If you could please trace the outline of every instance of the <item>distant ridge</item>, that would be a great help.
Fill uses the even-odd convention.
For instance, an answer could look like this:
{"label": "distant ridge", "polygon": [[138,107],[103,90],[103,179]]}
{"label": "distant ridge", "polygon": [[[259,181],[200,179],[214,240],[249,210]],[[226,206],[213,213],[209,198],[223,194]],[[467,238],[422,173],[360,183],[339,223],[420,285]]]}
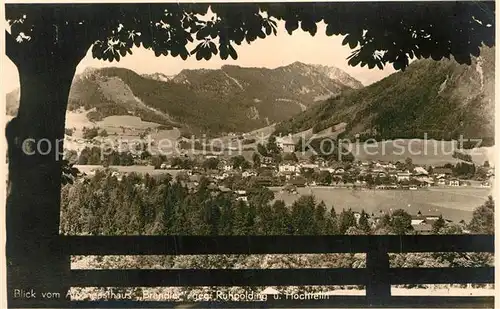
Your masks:
{"label": "distant ridge", "polygon": [[[282,121],[300,113],[328,97],[334,96],[345,90],[362,87],[361,83],[339,69],[331,67],[311,65],[296,62],[289,65],[273,69],[259,68],[248,68],[232,65],[225,65],[218,69],[186,69],[172,76],[161,73],[146,74],[140,75],[131,70],[113,67],[97,69],[89,68],[74,78],[69,99],[69,110],[82,107],[87,110],[97,109],[88,114],[90,120],[97,121],[111,115],[135,115],[144,120],[167,125],[180,126],[190,131],[214,135],[230,132],[246,132],[266,126],[270,123]],[[7,112],[12,115],[16,113],[18,99],[13,92],[7,95]]]}

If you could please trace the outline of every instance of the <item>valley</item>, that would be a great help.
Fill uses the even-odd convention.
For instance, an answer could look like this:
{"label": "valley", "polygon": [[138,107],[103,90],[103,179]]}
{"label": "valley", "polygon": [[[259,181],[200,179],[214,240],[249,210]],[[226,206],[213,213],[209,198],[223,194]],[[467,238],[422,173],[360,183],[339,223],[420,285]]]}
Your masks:
{"label": "valley", "polygon": [[[108,141],[144,139],[147,134],[151,140],[167,140],[169,144],[193,138],[207,145],[218,143],[223,150],[255,151],[258,143],[264,143],[271,134],[291,137],[295,144],[301,140],[349,138],[349,149],[358,160],[396,161],[401,159],[395,148],[415,149],[417,154],[404,152],[418,164],[439,165],[459,162],[452,155],[453,144],[451,140],[459,137],[484,139],[479,148],[464,150],[472,156],[474,163],[481,164],[486,160],[493,162],[493,86],[492,57],[494,49],[484,48],[482,55],[470,68],[448,60],[434,62],[429,60],[415,61],[406,72],[395,73],[365,88],[360,82],[337,68],[296,62],[275,69],[253,68],[225,65],[217,70],[184,70],[170,77],[161,73],[140,75],[130,70],[117,68],[89,69],[75,77],[71,91],[66,127],[74,131],[71,137],[67,136],[66,148],[80,151],[84,146],[99,145],[99,141],[83,140],[83,128],[95,128],[106,132]],[[13,116],[16,112],[19,93],[15,91],[7,94],[7,113]],[[364,142],[369,137],[378,141],[367,148]]]}

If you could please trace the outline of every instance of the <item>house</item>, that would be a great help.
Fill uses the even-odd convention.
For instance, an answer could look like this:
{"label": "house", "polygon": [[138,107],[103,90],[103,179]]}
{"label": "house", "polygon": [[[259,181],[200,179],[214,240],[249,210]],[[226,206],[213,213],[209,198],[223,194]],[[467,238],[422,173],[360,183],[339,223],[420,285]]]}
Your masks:
{"label": "house", "polygon": [[300,175],[299,173],[286,171],[285,172],[281,172],[280,175],[280,176],[284,176],[286,180],[289,180],[295,177]]}
{"label": "house", "polygon": [[330,174],[334,174],[335,172],[335,168],[329,167],[320,167],[319,170],[321,172],[326,171],[330,173]]}
{"label": "house", "polygon": [[471,186],[471,183],[468,181],[462,181],[464,182],[460,182],[460,186],[464,187],[465,186]]}
{"label": "house", "polygon": [[457,179],[453,179],[449,181],[449,186],[458,187],[460,186],[460,181]]}
{"label": "house", "polygon": [[415,167],[413,171],[413,175],[418,176],[427,176],[428,174],[427,170],[424,170],[426,169],[420,166],[416,166],[418,167]]}
{"label": "house", "polygon": [[433,173],[436,177],[437,178],[445,178],[450,176],[454,173],[453,172],[451,168],[434,168]]}
{"label": "house", "polygon": [[392,169],[390,170],[396,169],[396,166],[392,163],[388,163],[383,166],[383,167],[387,169]]}
{"label": "house", "polygon": [[272,157],[261,156],[261,166],[266,167],[272,165],[273,161]]}
{"label": "house", "polygon": [[229,177],[229,173],[225,172],[224,173],[216,175],[213,177],[217,180],[223,180],[228,178]]}
{"label": "house", "polygon": [[242,173],[242,177],[245,178],[257,176],[257,173],[254,171],[245,171]]}
{"label": "house", "polygon": [[248,200],[247,196],[239,196],[235,199],[237,200],[247,202]]}
{"label": "house", "polygon": [[490,181],[483,181],[481,184],[482,187],[491,187]]}
{"label": "house", "polygon": [[172,165],[171,164],[163,163],[160,165],[161,170],[162,169],[171,169],[172,167]]}
{"label": "house", "polygon": [[219,155],[215,154],[208,154],[210,155],[205,155],[204,158],[207,159],[215,159],[219,157]]}
{"label": "house", "polygon": [[301,163],[300,166],[300,168],[307,169],[317,169],[319,168],[318,164],[314,163]]}
{"label": "house", "polygon": [[295,152],[295,144],[290,134],[289,136],[281,137],[277,137],[276,139],[276,143],[277,145],[283,152],[288,153]]}
{"label": "house", "polygon": [[428,214],[424,215],[419,211],[417,215],[411,217],[411,225],[414,226],[424,224],[429,224],[431,225],[440,218],[441,215],[439,214]]}
{"label": "house", "polygon": [[425,218],[426,222],[433,221],[435,221],[439,219],[441,215],[439,214],[426,214],[428,215],[423,215]]}
{"label": "house", "polygon": [[231,171],[233,168],[232,164],[226,160],[221,160],[219,163],[218,168],[224,171]]}
{"label": "house", "polygon": [[446,180],[444,178],[440,178],[439,180],[438,178],[438,185],[446,185]]}
{"label": "house", "polygon": [[334,173],[336,175],[343,175],[345,172],[344,168],[337,168]]}
{"label": "house", "polygon": [[398,181],[409,181],[411,175],[410,172],[406,171],[402,172],[398,172],[396,175]]}
{"label": "house", "polygon": [[219,186],[219,189],[220,191],[225,193],[232,192],[232,191],[231,189],[224,186]]}
{"label": "house", "polygon": [[416,215],[418,216],[412,216],[411,223],[412,226],[415,225],[421,224],[425,223],[425,217],[421,215]]}
{"label": "house", "polygon": [[279,165],[278,169],[280,173],[289,172],[293,172],[293,173],[298,171],[298,167],[294,164],[287,163]]}
{"label": "house", "polygon": [[234,192],[238,195],[237,196],[236,200],[239,200],[247,202],[248,201],[247,197],[247,193],[246,190],[238,190]]}
{"label": "house", "polygon": [[427,177],[421,177],[416,180],[420,182],[420,186],[423,187],[430,187],[434,185],[434,181],[431,178]]}
{"label": "house", "polygon": [[313,162],[316,164],[320,167],[326,167],[328,163],[326,160],[320,157],[318,158]]}
{"label": "house", "polygon": [[413,225],[413,223],[412,226],[414,230],[417,234],[431,234],[432,232],[432,224],[427,223],[424,223],[420,224]]}

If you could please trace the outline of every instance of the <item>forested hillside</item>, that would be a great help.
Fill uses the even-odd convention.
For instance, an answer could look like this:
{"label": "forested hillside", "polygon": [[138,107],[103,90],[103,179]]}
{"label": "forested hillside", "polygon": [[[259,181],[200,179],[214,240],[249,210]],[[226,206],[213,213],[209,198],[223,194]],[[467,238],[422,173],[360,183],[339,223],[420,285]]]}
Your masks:
{"label": "forested hillside", "polygon": [[[397,210],[382,217],[379,223],[372,225],[372,216],[363,212],[358,223],[350,209],[341,209],[342,205],[336,205],[328,212],[325,203],[315,201],[314,196],[303,196],[291,205],[286,205],[281,201],[273,201],[274,195],[268,189],[256,186],[249,189],[248,203],[237,200],[233,194],[219,191],[205,179],[201,179],[198,188],[188,188],[183,183],[183,177],[179,176],[174,181],[169,177],[142,177],[132,174],[119,180],[108,171],[100,171],[94,177],[64,186],[62,193],[62,211],[61,230],[63,234],[78,235],[280,235],[322,235],[343,234],[352,235],[375,234],[413,234],[410,216],[403,210]],[[354,268],[365,267],[365,254],[293,254],[289,255],[225,255],[167,256],[73,257],[73,268],[254,268],[280,268],[341,267]],[[474,253],[443,254],[437,253],[415,253],[411,254],[391,254],[391,267],[475,267],[493,265],[492,254]],[[472,221],[466,225],[448,223],[443,220],[433,226],[435,234],[460,234],[466,227],[474,233],[493,233],[494,203],[491,199],[475,210]],[[319,286],[315,287],[277,287],[281,291],[326,291],[340,288]],[[171,288],[181,294],[181,300],[205,289],[197,287]],[[256,291],[257,287],[219,288],[224,291]],[[76,298],[88,298],[92,289],[76,291]],[[140,299],[144,289],[134,287],[134,297]]]}
{"label": "forested hillside", "polygon": [[312,128],[317,132],[341,122],[347,122],[346,135],[351,137],[358,133],[364,133],[376,138],[392,139],[397,138],[423,138],[425,132],[429,138],[449,139],[462,134],[467,138],[489,138],[493,143],[494,129],[494,69],[495,65],[494,48],[484,47],[479,58],[474,59],[472,65],[459,65],[453,60],[417,60],[408,67],[406,71],[393,74],[382,80],[360,90],[348,90],[277,126],[277,133],[298,132]]}

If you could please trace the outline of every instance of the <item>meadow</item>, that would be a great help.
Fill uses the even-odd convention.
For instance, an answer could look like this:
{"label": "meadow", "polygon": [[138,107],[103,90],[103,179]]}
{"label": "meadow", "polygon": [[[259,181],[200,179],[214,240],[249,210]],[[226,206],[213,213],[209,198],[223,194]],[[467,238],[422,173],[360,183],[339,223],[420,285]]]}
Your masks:
{"label": "meadow", "polygon": [[344,188],[322,187],[305,187],[297,189],[298,194],[294,194],[283,192],[281,188],[273,188],[276,200],[284,200],[286,204],[291,204],[302,195],[306,195],[313,194],[318,201],[324,201],[328,208],[334,207],[337,212],[350,208],[354,211],[360,211],[364,209],[370,216],[372,213],[376,216],[380,214],[380,211],[387,211],[399,209],[403,209],[415,216],[419,211],[423,214],[442,214],[445,219],[451,220],[457,223],[462,220],[469,221],[472,217],[472,211],[477,207],[483,204],[487,199],[488,195],[492,194],[491,189],[485,188],[432,188],[413,191],[407,190],[355,190]]}

